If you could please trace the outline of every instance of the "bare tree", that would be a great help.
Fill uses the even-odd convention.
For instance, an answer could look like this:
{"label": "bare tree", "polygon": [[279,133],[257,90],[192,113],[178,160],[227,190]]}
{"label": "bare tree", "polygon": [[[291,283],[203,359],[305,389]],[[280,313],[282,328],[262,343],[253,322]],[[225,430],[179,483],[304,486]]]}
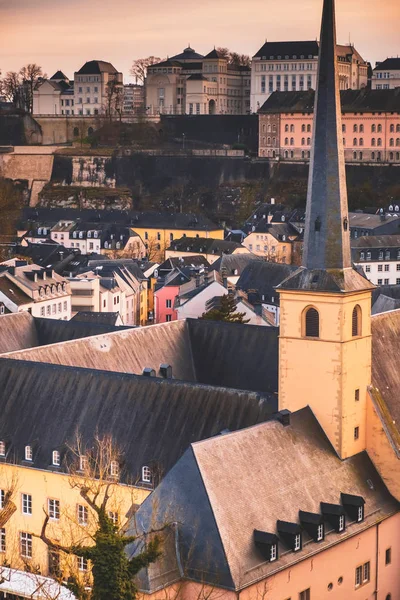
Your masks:
{"label": "bare tree", "polygon": [[131,66],[130,74],[135,77],[136,83],[140,82],[144,84],[147,74],[147,70],[150,65],[156,64],[162,61],[160,57],[150,56],[146,58],[141,58],[133,61],[132,68]]}
{"label": "bare tree", "polygon": [[107,84],[106,91],[106,113],[111,123],[112,117],[115,113],[119,115],[120,122],[122,118],[123,106],[123,88],[122,84],[115,79],[111,79]]}
{"label": "bare tree", "polygon": [[25,93],[25,103],[27,111],[31,113],[33,112],[33,92],[36,85],[39,79],[48,77],[42,72],[42,67],[34,63],[28,63],[27,65],[23,66],[20,70],[19,74],[22,81],[23,88]]}
{"label": "bare tree", "polygon": [[12,102],[17,103],[19,99],[20,95],[20,91],[21,81],[20,76],[16,71],[8,71],[2,81],[2,92],[8,102]]}
{"label": "bare tree", "polygon": [[[92,448],[88,450],[84,446],[81,439],[77,437],[76,444],[70,449],[73,459],[68,466],[71,487],[78,490],[82,498],[90,509],[90,521],[88,513],[87,525],[83,527],[75,522],[75,538],[70,545],[64,545],[48,536],[47,529],[50,517],[46,510],[40,538],[51,551],[78,558],[92,565],[92,587],[88,590],[88,580],[83,580],[70,569],[70,575],[67,587],[81,600],[132,600],[137,593],[132,579],[140,570],[156,560],[160,555],[161,540],[158,534],[163,528],[138,536],[124,536],[124,528],[115,520],[115,514],[110,512],[110,502],[117,492],[120,476],[121,455],[110,437],[96,437]],[[142,551],[130,560],[127,556],[124,547],[139,540],[143,545]]]}

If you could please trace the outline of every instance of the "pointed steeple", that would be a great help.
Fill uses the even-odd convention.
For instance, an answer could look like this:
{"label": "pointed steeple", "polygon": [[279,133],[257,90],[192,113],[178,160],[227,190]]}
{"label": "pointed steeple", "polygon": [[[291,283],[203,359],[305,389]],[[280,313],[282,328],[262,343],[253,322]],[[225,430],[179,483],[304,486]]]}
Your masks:
{"label": "pointed steeple", "polygon": [[281,284],[277,289],[298,289],[342,292],[373,288],[369,281],[352,267],[345,167],[341,114],[341,107],[336,46],[335,0],[324,0],[320,41],[317,81],[314,110],[313,139],[309,173],[303,257],[301,268]]}
{"label": "pointed steeple", "polygon": [[341,109],[336,48],[335,0],[324,0],[316,92],[314,110],[313,141],[309,175],[303,262],[303,266],[309,269],[341,269],[351,267],[350,238],[348,220],[347,194],[341,118]]}

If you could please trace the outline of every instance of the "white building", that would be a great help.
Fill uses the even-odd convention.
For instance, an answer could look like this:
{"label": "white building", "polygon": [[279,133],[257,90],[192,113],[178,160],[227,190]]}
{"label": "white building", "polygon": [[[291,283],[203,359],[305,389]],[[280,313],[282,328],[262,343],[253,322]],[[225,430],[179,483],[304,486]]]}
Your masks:
{"label": "white building", "polygon": [[40,79],[36,85],[33,94],[33,115],[74,115],[74,91],[73,84],[62,71],[58,71],[49,79]]}
{"label": "white building", "polygon": [[71,293],[70,286],[67,280],[56,273],[51,269],[45,269],[34,264],[29,264],[25,261],[13,259],[0,264],[5,269],[0,275],[0,300],[10,312],[19,312],[28,311],[35,317],[40,317],[67,320],[71,319]]}
{"label": "white building", "polygon": [[372,236],[362,237],[352,241],[352,254],[354,264],[362,267],[369,280],[376,285],[400,285],[400,235],[382,235],[380,236]]}
{"label": "white building", "polygon": [[[266,42],[253,58],[251,72],[251,112],[257,112],[274,91],[302,91],[316,88],[316,82],[318,61],[319,45],[317,41],[302,41],[298,42]],[[340,89],[360,89],[367,86],[368,78],[368,65],[352,45],[337,45],[337,55],[339,70]]]}
{"label": "white building", "polygon": [[123,109],[123,74],[117,71],[111,63],[104,61],[92,60],[84,64],[79,71],[74,73],[74,94],[75,114],[82,115],[95,115],[108,113],[109,97],[112,91],[111,110],[114,111],[118,108]]}
{"label": "white building", "polygon": [[400,87],[400,58],[388,58],[381,63],[377,63],[372,75],[371,82],[372,89],[392,89]]}

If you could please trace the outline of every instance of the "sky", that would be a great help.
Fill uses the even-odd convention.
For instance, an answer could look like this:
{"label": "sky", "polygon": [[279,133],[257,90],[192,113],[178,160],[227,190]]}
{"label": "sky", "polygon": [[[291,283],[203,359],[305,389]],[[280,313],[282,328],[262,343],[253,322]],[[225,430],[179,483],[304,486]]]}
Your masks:
{"label": "sky", "polygon": [[[0,0],[0,70],[4,73],[10,70],[17,70],[28,62],[37,62],[50,77],[59,68],[72,79],[74,74],[86,61],[96,59],[109,61],[124,74],[124,81],[130,82],[129,70],[134,59],[154,55],[164,58],[181,52],[188,44],[201,54],[206,54],[215,46],[223,46],[240,53],[254,55],[265,41],[318,39],[323,0],[39,0]],[[373,64],[389,56],[400,56],[400,0],[336,0],[338,43],[347,43],[350,39],[362,56]]]}

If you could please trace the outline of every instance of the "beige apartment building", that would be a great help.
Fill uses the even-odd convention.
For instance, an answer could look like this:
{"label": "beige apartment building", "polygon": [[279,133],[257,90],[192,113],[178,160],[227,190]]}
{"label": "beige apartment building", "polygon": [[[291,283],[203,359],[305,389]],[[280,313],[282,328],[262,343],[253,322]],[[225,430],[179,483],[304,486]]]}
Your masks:
{"label": "beige apartment building", "polygon": [[190,115],[221,114],[248,114],[250,110],[250,68],[245,66],[237,66],[230,64],[226,57],[221,54],[215,49],[205,56],[197,53],[189,47],[179,54],[162,62],[149,67],[145,84],[146,94],[146,110],[148,115],[161,114],[186,114]]}
{"label": "beige apartment building", "polygon": [[400,87],[400,57],[395,58],[388,58],[384,61],[380,63],[377,63],[372,75],[371,82],[372,89],[394,89]]}
{"label": "beige apartment building", "polygon": [[107,113],[110,105],[112,111],[123,110],[123,74],[117,71],[111,63],[105,61],[93,60],[84,64],[79,71],[75,72],[74,77],[74,94],[75,114],[82,115],[95,115]]}
{"label": "beige apartment building", "polygon": [[[342,108],[342,128],[344,149],[346,162],[357,163],[379,163],[400,164],[400,90],[347,90],[341,92]],[[313,119],[314,91],[277,93],[271,95],[259,112],[259,156],[284,161],[309,161],[313,134]]]}
{"label": "beige apartment building", "polygon": [[[253,58],[251,72],[251,112],[257,112],[274,91],[304,91],[316,88],[316,82],[318,61],[319,45],[318,41],[304,41],[300,42],[266,42]],[[367,86],[368,78],[368,64],[352,45],[337,45],[337,55],[340,90],[353,89],[361,89]]]}
{"label": "beige apartment building", "polygon": [[33,94],[33,115],[74,115],[74,91],[73,84],[63,72],[59,70],[49,79],[40,79],[35,88]]}

